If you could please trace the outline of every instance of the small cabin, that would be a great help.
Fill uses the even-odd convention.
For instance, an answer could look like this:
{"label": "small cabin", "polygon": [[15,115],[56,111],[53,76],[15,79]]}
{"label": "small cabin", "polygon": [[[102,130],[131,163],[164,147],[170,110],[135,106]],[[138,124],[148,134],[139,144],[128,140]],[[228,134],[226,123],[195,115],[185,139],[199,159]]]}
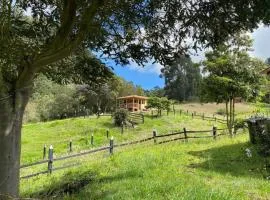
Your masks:
{"label": "small cabin", "polygon": [[123,108],[126,109],[131,112],[143,111],[147,110],[146,109],[148,97],[135,95],[131,95],[129,96],[125,96],[117,98],[117,103],[119,108]]}

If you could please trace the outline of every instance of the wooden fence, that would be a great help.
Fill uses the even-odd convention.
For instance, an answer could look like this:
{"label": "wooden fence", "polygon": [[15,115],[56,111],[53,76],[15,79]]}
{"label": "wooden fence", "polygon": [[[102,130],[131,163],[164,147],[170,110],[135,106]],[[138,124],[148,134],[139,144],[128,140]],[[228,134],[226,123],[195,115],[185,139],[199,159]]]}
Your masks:
{"label": "wooden fence", "polygon": [[137,123],[135,124],[144,123],[144,115],[141,113],[130,112],[128,116],[128,120],[132,123]]}
{"label": "wooden fence", "polygon": [[[200,119],[209,121],[213,121],[223,124],[227,124],[227,120],[223,118],[223,119],[218,116],[214,114],[212,116],[208,116],[204,114],[206,113],[198,113],[195,111],[191,111],[187,110],[185,111],[181,109],[179,110],[174,109],[176,110],[172,110],[171,113],[173,113],[175,115],[181,115],[179,116],[183,115],[192,117],[192,119],[197,118],[195,119]],[[152,119],[156,117],[159,117],[153,113],[153,111],[152,110],[151,115]],[[167,115],[169,114],[168,112]]]}
{"label": "wooden fence", "polygon": [[[132,141],[118,144],[114,144],[114,139],[112,136],[109,141],[109,145],[94,149],[78,153],[68,155],[56,158],[54,156],[53,150],[53,146],[50,146],[48,153],[48,159],[43,160],[36,162],[20,166],[20,169],[23,169],[43,164],[47,164],[48,166],[47,170],[32,174],[20,177],[22,179],[26,179],[37,176],[43,174],[50,174],[54,171],[60,170],[76,166],[81,164],[73,164],[67,165],[60,167],[52,167],[55,162],[69,159],[82,156],[89,155],[95,153],[104,151],[108,151],[111,156],[113,154],[114,148],[118,148],[131,145],[147,142],[153,140],[155,144],[160,144],[178,140],[183,140],[188,141],[189,139],[206,138],[211,138],[215,139],[220,136],[225,135],[225,133],[218,133],[218,131],[223,131],[228,129],[218,129],[214,126],[211,130],[201,130],[193,131],[183,128],[183,131],[175,131],[171,133],[167,134],[158,135],[156,130],[153,130],[153,134],[152,137],[145,138],[140,140]],[[199,133],[211,133],[211,135],[196,135]],[[161,138],[166,138],[169,137],[167,140],[157,141]],[[173,136],[180,136],[176,138],[170,138]],[[45,156],[46,154],[46,148],[44,148]],[[70,148],[72,148],[72,144],[70,144]]]}

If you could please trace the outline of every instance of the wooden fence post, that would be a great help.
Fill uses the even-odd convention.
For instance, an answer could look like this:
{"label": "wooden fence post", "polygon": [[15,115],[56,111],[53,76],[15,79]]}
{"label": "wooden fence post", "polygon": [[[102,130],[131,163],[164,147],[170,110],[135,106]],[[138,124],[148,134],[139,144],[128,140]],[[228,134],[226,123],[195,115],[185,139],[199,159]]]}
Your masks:
{"label": "wooden fence post", "polygon": [[52,174],[50,173],[52,173],[53,165],[53,147],[54,146],[50,145],[48,155],[48,173]]}
{"label": "wooden fence post", "polygon": [[217,131],[217,127],[213,126],[213,139],[216,139]]}
{"label": "wooden fence post", "polygon": [[157,141],[157,139],[156,141],[157,131],[155,130],[153,130],[153,136],[155,145]]}
{"label": "wooden fence post", "polygon": [[108,140],[109,137],[109,130],[107,128],[106,134]]}
{"label": "wooden fence post", "polygon": [[124,132],[124,122],[122,122],[121,125],[121,134],[125,133]]}
{"label": "wooden fence post", "polygon": [[91,144],[93,147],[94,143],[94,136],[92,132],[91,137]]}
{"label": "wooden fence post", "polygon": [[72,140],[70,140],[69,145],[69,151],[72,152]]}
{"label": "wooden fence post", "polygon": [[180,117],[182,113],[182,112],[181,108],[180,111]]}
{"label": "wooden fence post", "polygon": [[186,128],[183,128],[183,130],[186,143],[188,140]]}
{"label": "wooden fence post", "polygon": [[192,120],[194,117],[194,113],[192,113]]}
{"label": "wooden fence post", "polygon": [[141,114],[142,118],[142,122],[144,125],[145,118],[144,120],[144,116],[145,115]]}
{"label": "wooden fence post", "polygon": [[187,109],[187,116],[189,112]]}
{"label": "wooden fence post", "polygon": [[110,140],[109,146],[110,144],[109,149],[109,151],[112,156],[113,152],[114,144],[114,140],[113,135]]}
{"label": "wooden fence post", "polygon": [[204,121],[204,114],[203,112],[202,118]]}
{"label": "wooden fence post", "polygon": [[46,144],[44,144],[43,151],[43,158],[45,161],[46,157]]}
{"label": "wooden fence post", "polygon": [[151,112],[152,120],[153,118],[153,109]]}

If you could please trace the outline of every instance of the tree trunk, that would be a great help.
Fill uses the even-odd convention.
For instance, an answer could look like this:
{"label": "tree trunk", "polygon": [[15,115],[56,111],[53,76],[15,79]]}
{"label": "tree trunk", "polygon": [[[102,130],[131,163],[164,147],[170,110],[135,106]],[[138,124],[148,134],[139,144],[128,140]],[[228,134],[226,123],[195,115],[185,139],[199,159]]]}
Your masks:
{"label": "tree trunk", "polygon": [[[8,98],[0,101],[0,164],[0,199],[11,199],[19,196],[19,183],[20,165],[21,143],[21,132],[24,109],[29,99],[29,89],[25,89],[23,90],[19,90],[12,95]],[[1,93],[0,96],[6,95],[6,93]]]}
{"label": "tree trunk", "polygon": [[230,97],[229,102],[230,106],[229,104],[230,107],[229,108],[229,132],[232,137],[232,100]]}
{"label": "tree trunk", "polygon": [[226,100],[226,117],[227,127],[229,130],[229,119],[228,106],[228,100]]}
{"label": "tree trunk", "polygon": [[235,122],[235,100],[233,97],[232,102],[232,128],[234,129],[233,133],[235,134],[234,124]]}

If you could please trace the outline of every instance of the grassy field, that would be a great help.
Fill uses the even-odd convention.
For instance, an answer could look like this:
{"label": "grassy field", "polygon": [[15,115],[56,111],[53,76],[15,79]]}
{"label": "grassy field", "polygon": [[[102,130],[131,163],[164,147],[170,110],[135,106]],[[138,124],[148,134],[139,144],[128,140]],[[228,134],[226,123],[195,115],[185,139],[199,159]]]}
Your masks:
{"label": "grassy field", "polygon": [[[206,103],[202,104],[198,103],[184,103],[186,104],[181,104],[176,106],[176,108],[180,108],[184,110],[184,111],[188,110],[191,111],[195,111],[198,113],[216,114],[218,110],[222,109],[225,110],[225,104],[223,103],[219,104],[213,103]],[[256,109],[253,105],[244,103],[236,103],[235,109],[236,107],[236,112],[238,115],[241,114],[248,114],[256,111]]]}
{"label": "grassy field", "polygon": [[[247,133],[243,133],[234,137],[222,136],[215,140],[211,138],[201,139],[191,139],[187,142],[178,141],[162,144],[155,144],[151,141],[141,144],[116,149],[111,157],[107,151],[71,159],[67,161],[60,161],[55,163],[55,167],[64,166],[68,164],[76,164],[76,167],[55,172],[51,175],[42,175],[29,179],[21,179],[21,196],[42,199],[133,199],[186,199],[203,200],[254,199],[263,200],[270,199],[270,186],[269,181],[265,179],[266,174],[263,163],[263,159],[258,156],[253,146],[249,145]],[[61,120],[44,123],[28,124],[23,126],[22,149],[22,164],[29,163],[42,159],[42,149],[44,144],[53,144],[56,157],[68,154],[68,142],[72,138],[74,147],[73,153],[88,149],[95,148],[99,146],[108,145],[108,141],[105,130],[110,129],[110,135],[114,136],[116,144],[141,138],[152,136],[152,130],[157,129],[159,135],[175,130],[182,130],[184,126],[189,130],[210,130],[214,124],[223,129],[223,125],[200,119],[193,119],[189,116],[169,114],[171,115],[153,119],[146,117],[145,123],[132,129],[126,129],[122,136],[120,129],[113,127],[111,117],[91,118],[81,118]],[[38,172],[46,169],[46,163],[44,165],[21,170],[21,175]],[[89,144],[90,136],[94,132],[95,142],[94,148]],[[252,157],[248,158],[245,153],[246,148],[251,149]]]}
{"label": "grassy field", "polygon": [[[48,147],[51,143],[54,147],[55,155],[57,156],[67,154],[69,151],[68,144],[71,139],[73,142],[73,151],[78,152],[85,149],[94,148],[110,144],[106,136],[106,131],[109,130],[110,136],[114,137],[116,143],[124,141],[152,136],[153,129],[157,130],[158,134],[168,133],[174,130],[183,130],[184,126],[188,130],[211,130],[215,122],[210,122],[205,120],[197,119],[192,120],[191,116],[181,115],[178,113],[174,116],[171,112],[168,116],[164,114],[161,118],[156,118],[152,119],[151,116],[145,116],[145,123],[139,125],[134,128],[127,128],[124,130],[124,134],[121,134],[121,129],[114,126],[111,117],[105,116],[98,118],[94,117],[88,118],[75,118],[55,121],[44,123],[27,124],[23,126],[22,141],[22,154],[21,163],[24,164],[30,163],[42,159],[43,153],[43,147],[45,143]],[[91,146],[90,141],[91,134],[94,134],[94,146]],[[225,126],[220,124],[217,127],[222,128]]]}
{"label": "grassy field", "polygon": [[[49,176],[45,175],[27,180],[21,181],[21,194],[25,197],[32,197],[50,199],[94,199],[197,199],[202,199],[206,200],[213,199],[253,199],[270,199],[270,186],[269,182],[263,178],[264,173],[261,158],[257,156],[254,150],[247,141],[247,135],[244,134],[231,139],[226,136],[220,137],[216,142],[212,139],[205,139],[191,140],[187,143],[181,142],[175,142],[159,145],[155,145],[151,142],[143,145],[137,145],[130,147],[120,149],[116,149],[113,156],[109,156],[107,152],[76,159],[76,162],[82,162],[81,166],[57,172]],[[252,150],[253,156],[249,159],[245,154],[246,147]]]}

